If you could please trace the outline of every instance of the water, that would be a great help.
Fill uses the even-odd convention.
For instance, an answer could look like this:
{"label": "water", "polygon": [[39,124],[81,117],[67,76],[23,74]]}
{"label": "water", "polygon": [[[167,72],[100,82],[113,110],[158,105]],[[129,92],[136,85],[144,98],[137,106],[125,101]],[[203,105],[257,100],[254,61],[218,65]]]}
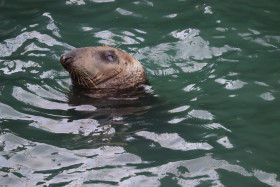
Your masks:
{"label": "water", "polygon": [[[267,1],[192,1],[188,0],[160,1],[66,0],[68,1],[0,0],[0,106],[0,185],[15,186],[217,186],[280,186],[279,114],[280,58],[280,2],[275,0]],[[89,98],[83,93],[74,93],[69,76],[59,63],[59,56],[74,47],[106,45],[117,47],[135,56],[143,65],[150,83],[146,88],[148,93],[136,101],[100,100]]]}

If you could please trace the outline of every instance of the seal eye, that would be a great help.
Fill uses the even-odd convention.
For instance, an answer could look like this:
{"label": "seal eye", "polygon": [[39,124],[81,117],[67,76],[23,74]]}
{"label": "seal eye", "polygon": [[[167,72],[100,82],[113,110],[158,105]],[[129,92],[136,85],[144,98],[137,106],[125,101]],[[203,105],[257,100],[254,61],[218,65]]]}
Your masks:
{"label": "seal eye", "polygon": [[115,56],[111,55],[107,55],[106,58],[106,59],[108,62],[112,62],[115,61]]}
{"label": "seal eye", "polygon": [[115,51],[111,50],[107,50],[105,51],[101,51],[100,54],[101,60],[106,63],[117,63],[117,64],[119,63],[118,58],[118,57],[115,53]]}

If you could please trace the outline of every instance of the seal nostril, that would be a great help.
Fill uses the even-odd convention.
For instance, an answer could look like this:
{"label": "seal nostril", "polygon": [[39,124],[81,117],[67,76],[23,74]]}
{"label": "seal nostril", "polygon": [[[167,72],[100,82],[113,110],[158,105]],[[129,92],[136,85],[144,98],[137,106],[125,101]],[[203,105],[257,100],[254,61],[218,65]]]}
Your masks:
{"label": "seal nostril", "polygon": [[65,60],[65,62],[70,63],[71,63],[73,58],[71,57],[66,57]]}
{"label": "seal nostril", "polygon": [[62,65],[67,65],[73,62],[73,57],[71,56],[66,55],[62,55],[60,58],[60,61]]}
{"label": "seal nostril", "polygon": [[78,51],[79,52],[82,50],[80,49],[74,49],[70,51],[63,54],[62,55],[60,58],[60,61],[62,65],[66,68],[69,65],[74,62],[77,56],[78,53],[79,55]]}

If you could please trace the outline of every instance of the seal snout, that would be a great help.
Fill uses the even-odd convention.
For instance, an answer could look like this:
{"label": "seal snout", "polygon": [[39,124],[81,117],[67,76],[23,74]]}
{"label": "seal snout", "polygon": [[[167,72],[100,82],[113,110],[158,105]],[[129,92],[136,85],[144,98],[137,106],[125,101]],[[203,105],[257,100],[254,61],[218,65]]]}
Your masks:
{"label": "seal snout", "polygon": [[61,64],[65,67],[72,63],[74,60],[74,55],[73,57],[72,53],[68,52],[69,53],[66,53],[62,55],[61,54],[60,60]]}

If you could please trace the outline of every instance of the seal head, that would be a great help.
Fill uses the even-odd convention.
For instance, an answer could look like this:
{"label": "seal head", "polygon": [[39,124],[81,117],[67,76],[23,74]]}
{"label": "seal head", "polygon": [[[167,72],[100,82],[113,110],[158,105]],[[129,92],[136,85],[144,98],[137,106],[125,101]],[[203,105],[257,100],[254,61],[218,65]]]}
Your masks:
{"label": "seal head", "polygon": [[142,66],[139,61],[127,53],[118,49],[111,47],[103,46],[98,47],[87,47],[74,49],[64,54],[60,57],[60,61],[63,66],[69,73],[71,77],[72,83],[75,87],[94,90],[107,90],[118,91],[130,89],[138,87],[143,84],[147,82],[146,76]]}

